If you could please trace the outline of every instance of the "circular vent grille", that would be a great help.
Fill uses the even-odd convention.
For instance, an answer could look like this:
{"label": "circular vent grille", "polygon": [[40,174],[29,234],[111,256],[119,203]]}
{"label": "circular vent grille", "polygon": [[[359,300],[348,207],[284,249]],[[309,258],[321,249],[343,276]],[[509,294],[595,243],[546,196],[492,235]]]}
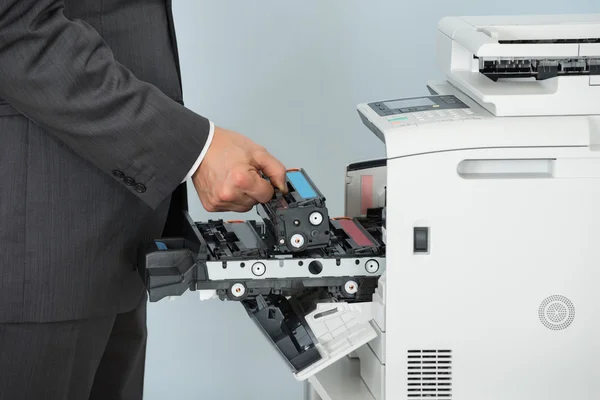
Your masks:
{"label": "circular vent grille", "polygon": [[563,296],[558,295],[554,295],[545,299],[540,306],[539,311],[539,316],[543,325],[552,330],[562,330],[568,327],[574,319],[575,315],[575,308],[570,300]]}

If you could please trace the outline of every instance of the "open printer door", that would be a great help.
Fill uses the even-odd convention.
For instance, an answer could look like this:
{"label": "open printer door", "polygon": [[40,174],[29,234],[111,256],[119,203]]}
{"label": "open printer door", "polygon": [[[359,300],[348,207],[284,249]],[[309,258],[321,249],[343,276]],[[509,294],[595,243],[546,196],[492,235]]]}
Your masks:
{"label": "open printer door", "polygon": [[372,316],[370,303],[377,288],[379,278],[385,270],[385,245],[382,239],[382,208],[371,208],[363,216],[330,218],[325,207],[325,199],[302,170],[293,170],[288,173],[289,194],[277,193],[270,203],[258,206],[263,222],[210,220],[206,222],[194,222],[186,211],[182,214],[186,227],[184,237],[151,239],[139,247],[138,270],[146,286],[151,302],[182,294],[189,290],[200,292],[201,297],[240,302],[249,316],[290,367],[297,380],[305,380],[376,337],[376,333],[370,323]]}

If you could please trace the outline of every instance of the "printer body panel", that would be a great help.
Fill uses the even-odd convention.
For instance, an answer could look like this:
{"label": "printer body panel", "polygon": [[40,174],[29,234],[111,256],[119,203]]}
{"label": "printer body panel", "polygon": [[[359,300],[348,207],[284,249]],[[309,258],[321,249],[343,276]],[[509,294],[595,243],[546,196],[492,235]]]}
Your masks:
{"label": "printer body panel", "polygon": [[[600,154],[585,147],[548,147],[532,145],[528,148],[489,148],[436,152],[387,160],[387,201],[394,206],[387,209],[387,262],[385,300],[385,334],[386,340],[385,391],[387,398],[414,398],[407,395],[428,394],[452,394],[452,398],[498,400],[587,398],[594,392],[599,369],[596,365],[600,350],[592,345],[600,333],[600,294],[595,287],[600,275],[600,252],[597,241],[600,236]],[[426,246],[417,242],[415,228],[427,228]],[[464,161],[475,160],[473,165],[464,169]]]}
{"label": "printer body panel", "polygon": [[[386,271],[373,298],[373,315],[378,337],[356,353],[363,364],[360,374],[376,399],[554,399],[595,397],[598,368],[594,366],[600,350],[592,346],[599,332],[600,296],[594,286],[599,274],[600,251],[594,243],[600,235],[600,151],[600,57],[600,14],[566,15],[451,17],[440,20],[436,40],[438,65],[447,78],[441,83],[427,83],[431,95],[358,104],[357,110],[363,122],[386,146],[386,163],[376,173],[386,176],[385,195]],[[356,176],[352,176],[354,186],[346,189],[347,210],[358,210]],[[375,173],[364,169],[347,175]]]}

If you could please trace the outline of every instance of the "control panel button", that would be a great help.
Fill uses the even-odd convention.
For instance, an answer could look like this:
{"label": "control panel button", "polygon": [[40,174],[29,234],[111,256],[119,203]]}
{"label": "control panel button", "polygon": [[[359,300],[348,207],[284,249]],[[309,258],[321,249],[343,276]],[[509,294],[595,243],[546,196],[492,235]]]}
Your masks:
{"label": "control panel button", "polygon": [[389,122],[393,125],[400,125],[405,124],[408,120],[408,116],[399,116],[401,117],[389,118],[388,117],[388,122]]}
{"label": "control panel button", "polygon": [[456,104],[457,102],[456,98],[452,96],[444,96],[446,97],[441,97],[442,101],[443,101],[448,104]]}

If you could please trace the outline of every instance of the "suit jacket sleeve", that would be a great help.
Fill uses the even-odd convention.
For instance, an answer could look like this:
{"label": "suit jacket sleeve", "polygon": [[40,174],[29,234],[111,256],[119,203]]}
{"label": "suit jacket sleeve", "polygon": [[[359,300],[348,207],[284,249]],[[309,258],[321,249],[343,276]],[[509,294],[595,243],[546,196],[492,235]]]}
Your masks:
{"label": "suit jacket sleeve", "polygon": [[68,20],[63,13],[63,2],[51,0],[5,0],[0,3],[0,95],[23,114],[44,128],[79,154],[104,171],[153,208],[161,204],[184,179],[202,151],[210,131],[210,122],[168,97],[151,84],[138,80],[129,70],[115,60],[109,48],[96,31],[85,22]]}

